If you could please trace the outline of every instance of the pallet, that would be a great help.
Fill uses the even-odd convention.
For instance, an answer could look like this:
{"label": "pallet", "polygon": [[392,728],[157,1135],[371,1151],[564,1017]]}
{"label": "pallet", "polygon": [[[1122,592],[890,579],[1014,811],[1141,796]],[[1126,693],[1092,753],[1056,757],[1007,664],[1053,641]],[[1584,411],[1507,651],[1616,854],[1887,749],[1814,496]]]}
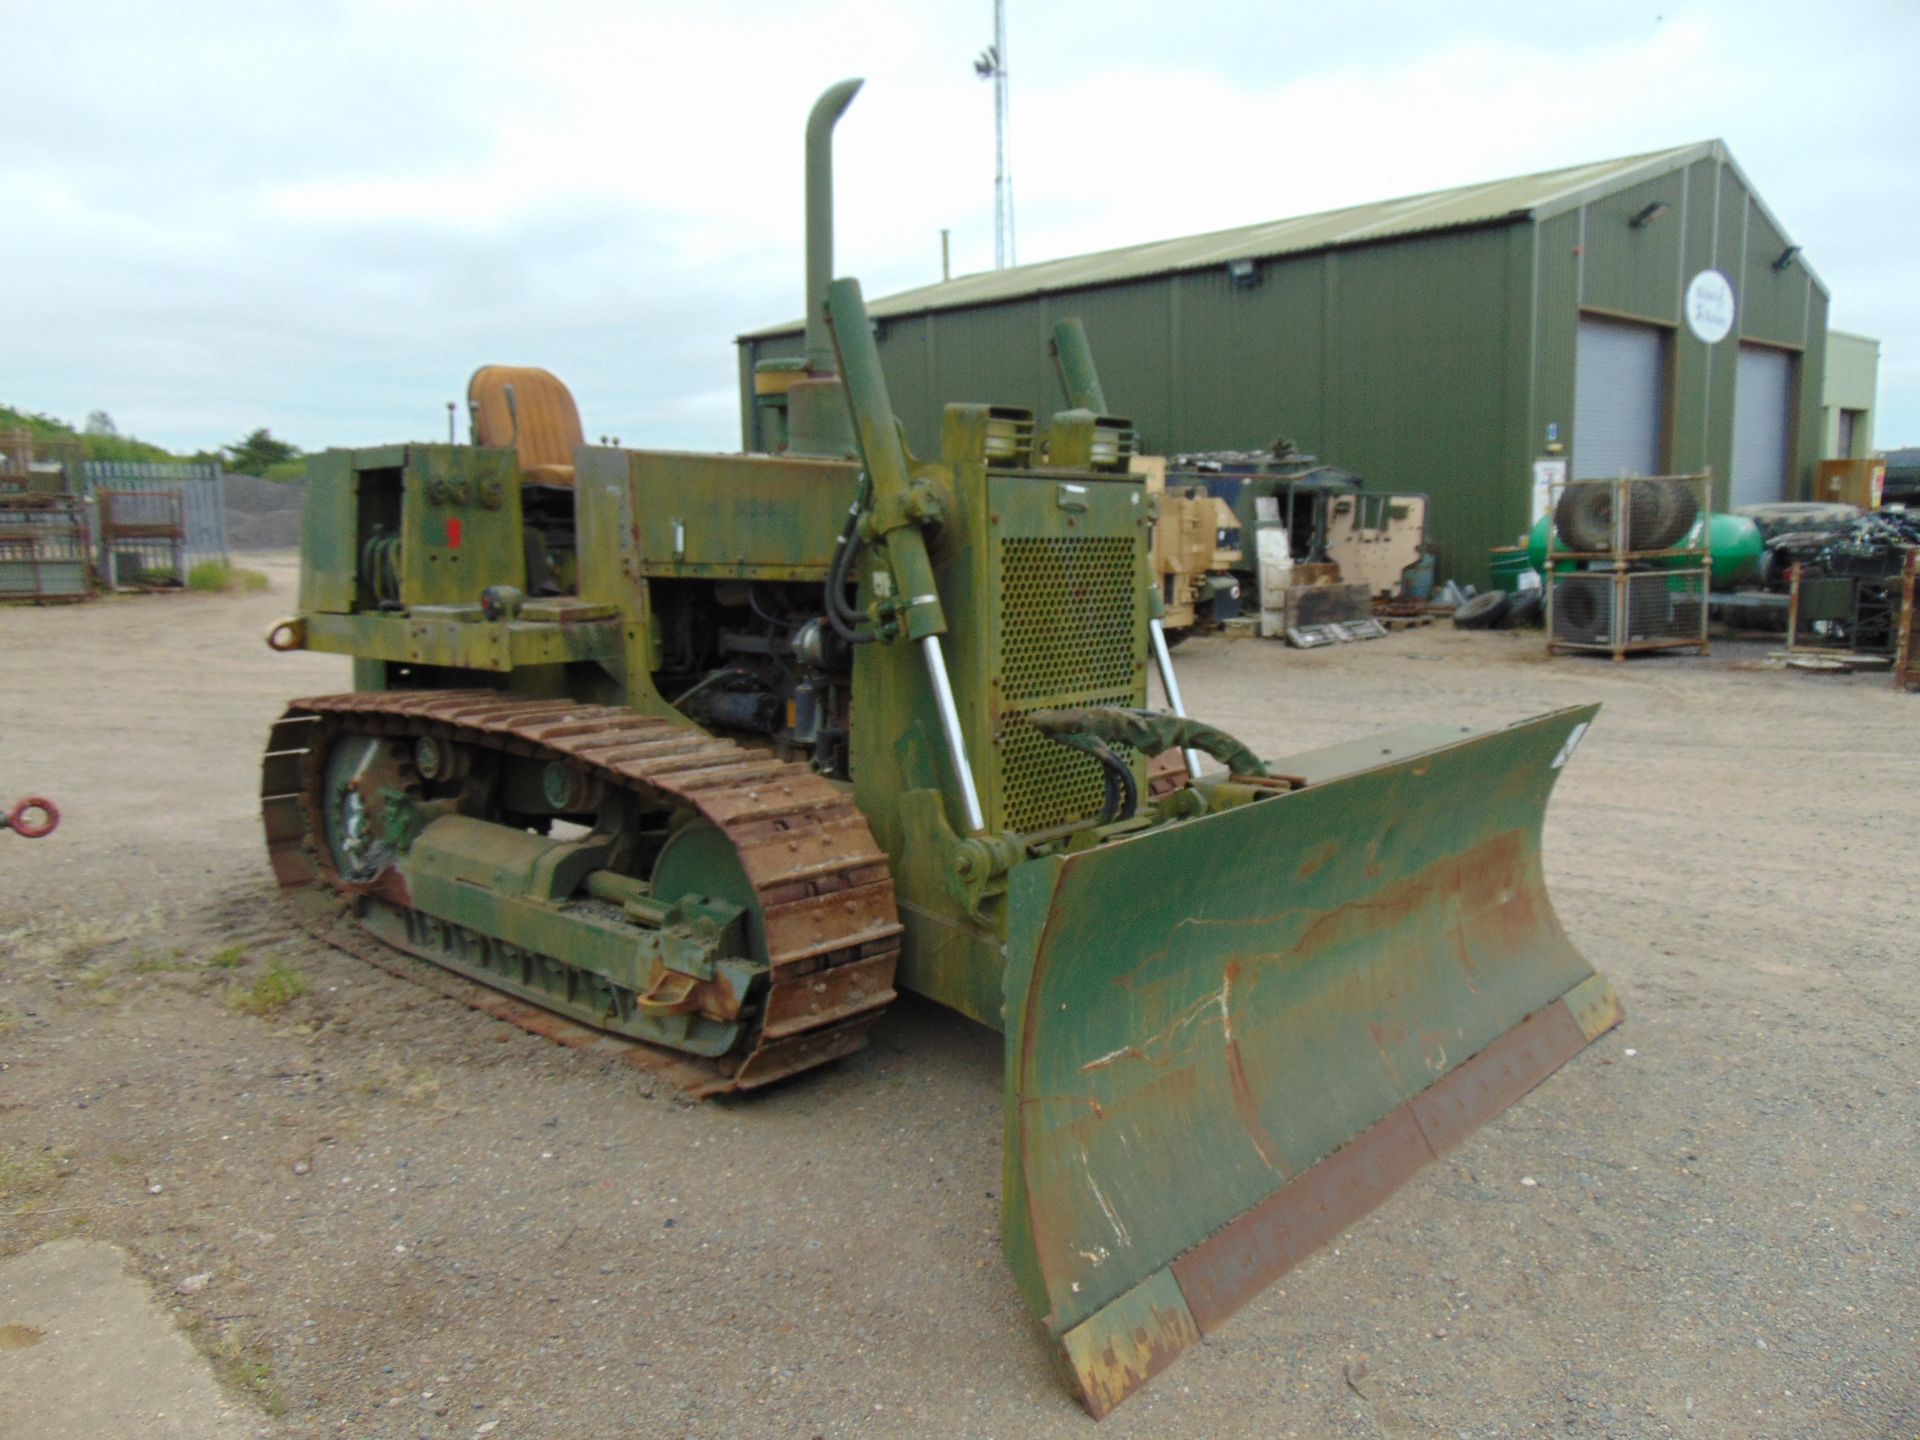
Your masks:
{"label": "pallet", "polygon": [[1289,626],[1286,631],[1287,641],[1296,648],[1305,649],[1319,648],[1327,645],[1383,638],[1390,632],[1379,621],[1370,618],[1303,626]]}

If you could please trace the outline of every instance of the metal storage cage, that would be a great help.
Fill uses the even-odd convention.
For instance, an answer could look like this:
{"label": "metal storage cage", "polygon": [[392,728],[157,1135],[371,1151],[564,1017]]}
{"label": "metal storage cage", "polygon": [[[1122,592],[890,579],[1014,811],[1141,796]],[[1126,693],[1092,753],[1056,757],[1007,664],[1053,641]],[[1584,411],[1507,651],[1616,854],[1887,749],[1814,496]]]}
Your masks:
{"label": "metal storage cage", "polygon": [[0,600],[86,599],[95,594],[84,503],[68,497],[49,497],[35,501],[0,504]]}
{"label": "metal storage cage", "polygon": [[90,598],[95,592],[86,506],[72,486],[79,465],[77,444],[39,439],[23,428],[0,434],[0,600],[61,600]]}
{"label": "metal storage cage", "polygon": [[1680,647],[1708,653],[1708,597],[1711,572],[1705,521],[1711,509],[1711,472],[1679,476],[1623,476],[1610,480],[1574,480],[1555,483],[1549,496],[1554,523],[1549,545],[1546,610],[1548,652],[1604,652],[1619,660],[1631,653]]}
{"label": "metal storage cage", "polygon": [[182,586],[187,580],[187,532],[182,495],[176,490],[137,490],[99,489],[94,493],[98,503],[99,566],[109,589],[157,585]]}

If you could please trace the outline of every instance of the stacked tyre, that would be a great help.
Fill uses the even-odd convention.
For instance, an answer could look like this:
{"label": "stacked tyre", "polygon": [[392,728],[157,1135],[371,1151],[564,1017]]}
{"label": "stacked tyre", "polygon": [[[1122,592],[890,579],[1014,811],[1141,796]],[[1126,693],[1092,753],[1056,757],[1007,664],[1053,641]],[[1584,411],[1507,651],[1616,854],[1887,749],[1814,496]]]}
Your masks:
{"label": "stacked tyre", "polygon": [[[1666,479],[1644,479],[1627,486],[1626,548],[1632,552],[1664,550],[1680,542],[1698,518],[1698,503],[1686,482]],[[1615,498],[1617,486],[1611,481],[1581,481],[1567,486],[1555,507],[1554,522],[1562,544],[1569,550],[1593,553],[1614,551],[1616,536]]]}
{"label": "stacked tyre", "polygon": [[[1667,550],[1682,543],[1699,519],[1699,505],[1692,486],[1684,480],[1646,477],[1621,487],[1612,481],[1580,481],[1566,487],[1554,508],[1553,526],[1567,550],[1592,554],[1617,554],[1622,541],[1626,552],[1638,554]],[[1594,571],[1554,578],[1553,623],[1554,639],[1574,644],[1605,645],[1669,635],[1674,622],[1672,600],[1665,585],[1642,581],[1646,566],[1635,564],[1621,587],[1611,573]],[[1614,612],[1620,588],[1627,594],[1623,633],[1615,636]],[[1628,510],[1623,528],[1616,513],[1616,500],[1623,490]]]}

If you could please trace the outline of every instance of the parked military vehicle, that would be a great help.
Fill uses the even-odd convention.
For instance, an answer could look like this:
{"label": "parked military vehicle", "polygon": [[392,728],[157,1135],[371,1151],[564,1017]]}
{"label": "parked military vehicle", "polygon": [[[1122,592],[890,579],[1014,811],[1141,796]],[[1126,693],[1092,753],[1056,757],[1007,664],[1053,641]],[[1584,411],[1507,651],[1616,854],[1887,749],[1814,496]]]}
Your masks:
{"label": "parked military vehicle", "polygon": [[[1303,627],[1371,620],[1375,601],[1426,600],[1434,562],[1425,545],[1428,500],[1424,495],[1364,491],[1360,477],[1337,466],[1322,464],[1284,440],[1267,452],[1198,452],[1169,457],[1135,455],[1131,469],[1145,476],[1159,511],[1150,553],[1170,638],[1212,631],[1246,611],[1259,613],[1261,634],[1278,636]],[[1056,323],[1050,349],[1070,404],[1104,417],[1109,407],[1082,321],[1069,318]]]}
{"label": "parked military vehicle", "polygon": [[[1543,887],[1539,838],[1548,792],[1595,714],[1582,706],[1491,729],[1434,723],[1269,761],[1183,710],[1150,572],[1145,484],[1129,471],[1129,426],[1079,407],[1048,417],[979,402],[949,405],[937,460],[905,452],[858,283],[831,275],[828,143],[859,81],[829,89],[811,116],[806,360],[760,376],[785,438],[781,455],[697,455],[584,444],[566,392],[541,371],[475,376],[475,443],[332,451],[310,461],[299,611],[269,641],[353,656],[355,691],[294,701],[271,732],[262,781],[273,869],[299,911],[661,1053],[694,1095],[747,1093],[857,1050],[903,985],[1006,1035],[1003,1253],[1086,1408],[1101,1415],[1282,1273],[1617,1022],[1618,1001],[1561,930]],[[1145,766],[1163,752],[1180,756],[1183,782],[1151,794]],[[1149,710],[1149,669],[1158,670],[1169,707]]]}

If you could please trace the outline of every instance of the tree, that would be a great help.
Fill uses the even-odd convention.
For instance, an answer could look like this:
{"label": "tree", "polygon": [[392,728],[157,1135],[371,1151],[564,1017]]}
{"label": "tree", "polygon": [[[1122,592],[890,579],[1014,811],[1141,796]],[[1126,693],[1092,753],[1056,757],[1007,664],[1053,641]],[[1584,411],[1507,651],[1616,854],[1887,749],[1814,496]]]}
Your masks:
{"label": "tree", "polygon": [[257,476],[261,475],[271,466],[297,458],[300,452],[297,446],[274,438],[268,428],[262,427],[252,432],[242,440],[225,448],[226,466],[233,471]]}
{"label": "tree", "polygon": [[119,433],[116,426],[109,413],[99,408],[89,413],[85,422],[84,433],[90,436],[103,437],[116,437]]}

